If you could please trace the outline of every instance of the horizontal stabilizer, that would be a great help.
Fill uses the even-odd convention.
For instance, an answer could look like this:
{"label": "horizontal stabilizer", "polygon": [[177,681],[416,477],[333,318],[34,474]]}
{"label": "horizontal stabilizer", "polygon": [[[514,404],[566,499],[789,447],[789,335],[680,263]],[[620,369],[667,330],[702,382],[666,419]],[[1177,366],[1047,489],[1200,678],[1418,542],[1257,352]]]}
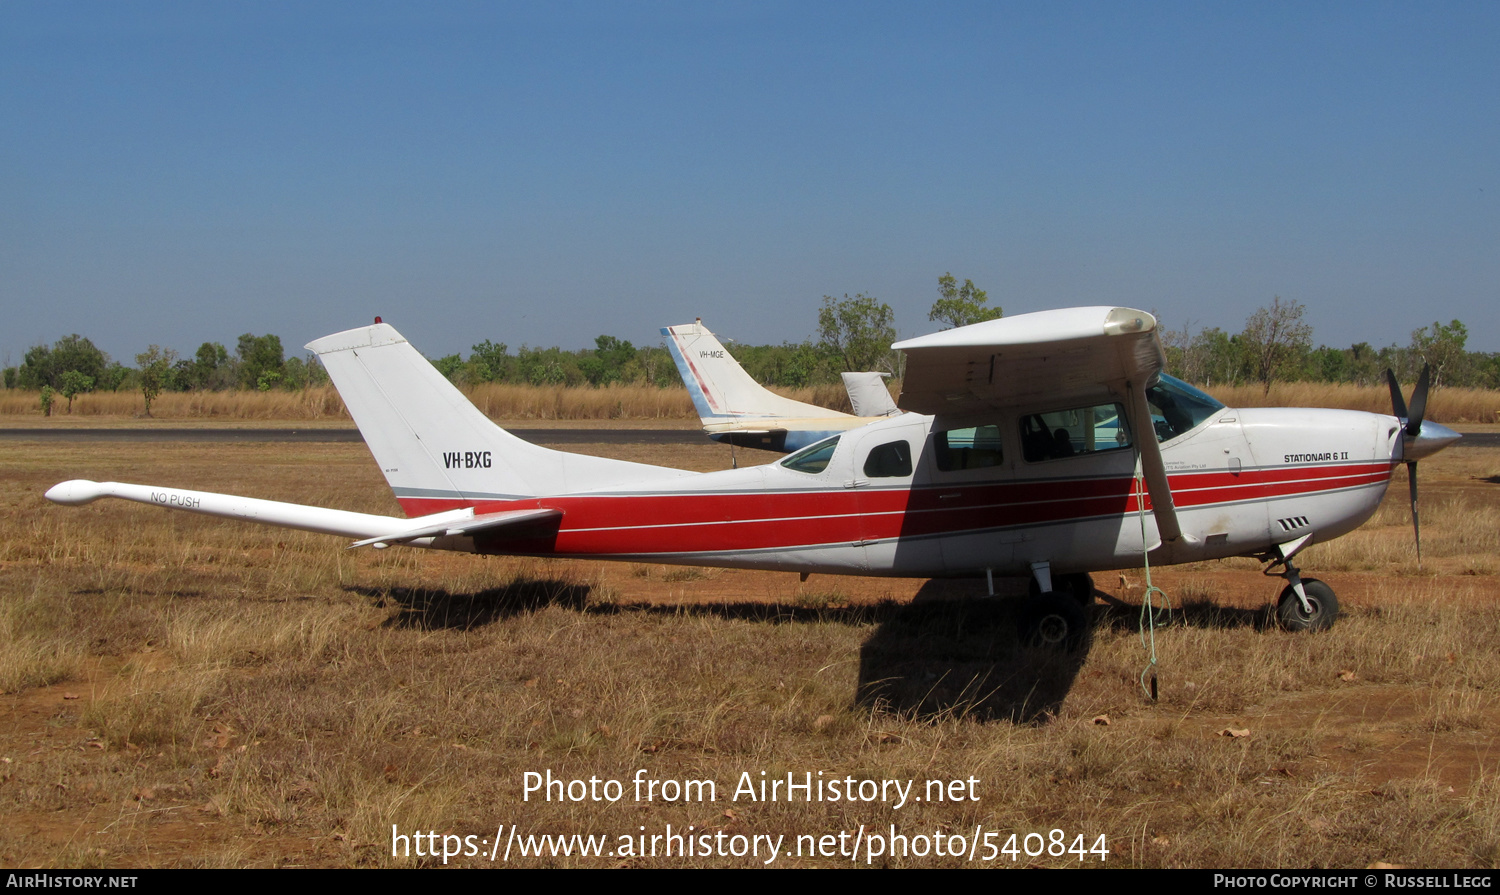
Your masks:
{"label": "horizontal stabilizer", "polygon": [[202,514],[359,539],[351,547],[400,543],[447,536],[469,536],[502,528],[521,528],[562,518],[562,510],[537,508],[476,515],[469,507],[409,519],[362,513],[216,493],[111,482],[71,480],[52,487],[45,496],[55,503],[80,506],[101,498],[110,497]]}
{"label": "horizontal stabilizer", "polygon": [[[378,533],[411,526],[416,520],[362,513],[217,493],[123,483],[70,480],[57,485],[46,492],[47,500],[66,505],[83,505],[102,498],[110,497],[206,515],[237,519],[314,532],[366,539]],[[462,522],[461,511],[444,514]]]}

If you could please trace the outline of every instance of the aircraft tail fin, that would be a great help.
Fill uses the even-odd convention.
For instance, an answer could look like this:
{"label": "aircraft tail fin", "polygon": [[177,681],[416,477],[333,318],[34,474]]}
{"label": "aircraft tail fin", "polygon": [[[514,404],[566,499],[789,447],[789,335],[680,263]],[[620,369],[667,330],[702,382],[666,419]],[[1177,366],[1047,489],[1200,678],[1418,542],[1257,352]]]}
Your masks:
{"label": "aircraft tail fin", "polygon": [[693,323],[663,328],[660,333],[667,338],[667,346],[688,389],[701,420],[705,426],[734,419],[765,419],[832,418],[850,416],[826,408],[795,401],[772,393],[750,377],[699,319]]}
{"label": "aircraft tail fin", "polygon": [[486,417],[392,326],[378,323],[327,336],[305,346],[318,354],[391,487],[408,514],[425,514],[492,501],[604,488],[619,484],[694,474],[677,470],[560,452],[533,445],[503,430]]}

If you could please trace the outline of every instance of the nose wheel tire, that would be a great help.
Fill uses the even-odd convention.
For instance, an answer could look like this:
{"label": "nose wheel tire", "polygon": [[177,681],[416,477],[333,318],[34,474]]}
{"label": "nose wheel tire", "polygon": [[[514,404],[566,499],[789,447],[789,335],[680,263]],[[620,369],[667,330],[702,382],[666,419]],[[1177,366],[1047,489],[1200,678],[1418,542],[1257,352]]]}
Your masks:
{"label": "nose wheel tire", "polygon": [[1289,631],[1322,631],[1332,627],[1339,613],[1339,606],[1333,590],[1320,580],[1305,577],[1301,581],[1311,612],[1304,607],[1294,588],[1290,584],[1282,591],[1278,601],[1277,618],[1280,626]]}

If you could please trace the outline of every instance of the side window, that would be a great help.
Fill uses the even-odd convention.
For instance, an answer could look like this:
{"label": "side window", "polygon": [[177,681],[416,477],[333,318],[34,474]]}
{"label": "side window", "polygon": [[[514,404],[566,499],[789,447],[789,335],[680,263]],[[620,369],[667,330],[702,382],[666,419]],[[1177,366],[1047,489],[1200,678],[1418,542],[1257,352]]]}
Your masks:
{"label": "side window", "polygon": [[1129,448],[1132,443],[1121,405],[1104,404],[1087,407],[1027,415],[1022,418],[1021,431],[1024,458],[1029,463]]}
{"label": "side window", "polygon": [[880,445],[870,451],[864,463],[863,470],[866,477],[873,478],[910,476],[913,470],[910,445],[904,439]]}
{"label": "side window", "polygon": [[837,447],[840,436],[835,436],[810,446],[780,462],[783,467],[795,471],[811,474],[821,473],[825,470]]}
{"label": "side window", "polygon": [[997,424],[933,433],[934,456],[937,468],[945,472],[985,468],[1003,465],[1003,456]]}

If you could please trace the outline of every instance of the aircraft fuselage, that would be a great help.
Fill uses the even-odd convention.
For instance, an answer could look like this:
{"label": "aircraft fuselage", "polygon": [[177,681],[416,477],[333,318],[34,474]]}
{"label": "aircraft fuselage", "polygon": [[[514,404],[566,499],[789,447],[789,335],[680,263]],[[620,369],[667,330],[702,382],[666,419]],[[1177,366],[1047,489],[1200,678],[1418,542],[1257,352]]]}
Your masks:
{"label": "aircraft fuselage", "polygon": [[[433,540],[429,546],[494,554],[552,555],[796,571],[906,576],[1025,574],[1032,562],[1046,561],[1062,572],[1139,566],[1145,548],[1154,562],[1174,563],[1258,553],[1309,535],[1309,543],[1331,539],[1357,527],[1375,512],[1401,456],[1400,421],[1390,416],[1333,409],[1222,409],[1210,419],[1160,445],[1184,538],[1162,544],[1145,485],[1136,479],[1136,451],[1110,447],[1110,422],[1091,422],[1075,456],[1043,455],[1026,442],[1027,411],[986,415],[983,420],[904,414],[843,434],[821,470],[798,469],[796,455],[781,463],[698,475],[631,489],[622,488],[511,500],[483,499],[483,469],[464,472],[462,493],[401,497],[403,508],[413,516],[469,507],[477,514],[536,508],[560,509],[562,516],[543,527]],[[958,451],[938,440],[956,431],[969,433]]]}

